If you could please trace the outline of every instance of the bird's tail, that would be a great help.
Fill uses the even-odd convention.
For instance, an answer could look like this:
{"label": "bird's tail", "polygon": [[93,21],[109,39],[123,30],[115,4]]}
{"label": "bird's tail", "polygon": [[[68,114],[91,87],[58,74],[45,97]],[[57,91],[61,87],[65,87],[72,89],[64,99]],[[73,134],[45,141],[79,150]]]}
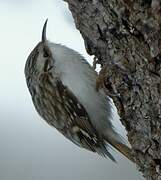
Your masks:
{"label": "bird's tail", "polygon": [[131,161],[134,162],[134,159],[132,155],[132,151],[131,148],[130,148],[126,145],[125,144],[122,138],[122,137],[119,136],[116,132],[108,130],[108,134],[106,130],[106,133],[105,138],[107,142],[108,143],[116,149],[127,158]]}
{"label": "bird's tail", "polygon": [[109,144],[113,146],[115,148],[122,154],[131,161],[134,162],[134,159],[131,152],[131,148],[130,148],[126,145],[121,142],[119,142],[116,140],[112,138],[108,138],[107,140]]}

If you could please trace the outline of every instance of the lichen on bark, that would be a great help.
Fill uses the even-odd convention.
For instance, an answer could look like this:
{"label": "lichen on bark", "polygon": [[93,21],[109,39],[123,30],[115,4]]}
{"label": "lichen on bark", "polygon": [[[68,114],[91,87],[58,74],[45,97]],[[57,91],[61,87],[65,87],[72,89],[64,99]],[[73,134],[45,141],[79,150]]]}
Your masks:
{"label": "lichen on bark", "polygon": [[133,153],[137,164],[147,180],[161,180],[161,2],[158,0],[138,0],[134,1],[130,0],[65,0],[68,4],[74,18],[77,29],[78,28],[84,39],[87,52],[91,55],[95,55],[102,66],[97,86],[100,88],[104,88],[106,92],[114,101],[122,121],[128,132],[128,137],[133,149]]}

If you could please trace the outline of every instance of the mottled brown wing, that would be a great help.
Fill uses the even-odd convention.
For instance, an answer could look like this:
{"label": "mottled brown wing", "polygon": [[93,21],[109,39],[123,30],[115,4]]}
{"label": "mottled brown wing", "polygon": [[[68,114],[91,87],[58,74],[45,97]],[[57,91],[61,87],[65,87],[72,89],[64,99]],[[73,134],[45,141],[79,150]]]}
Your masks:
{"label": "mottled brown wing", "polygon": [[105,142],[102,137],[100,137],[96,130],[93,126],[87,113],[85,109],[82,104],[78,101],[75,95],[65,86],[64,86],[60,80],[58,80],[57,83],[57,87],[61,98],[67,113],[69,117],[67,121],[71,122],[67,122],[67,127],[61,133],[63,134],[72,141],[76,143],[76,144],[94,152],[96,152],[102,155],[110,157],[114,162],[114,159],[111,154],[110,154],[106,148],[107,147]]}
{"label": "mottled brown wing", "polygon": [[78,101],[76,97],[67,87],[63,85],[61,81],[57,81],[57,85],[59,92],[60,95],[62,99],[63,104],[64,102],[64,107],[66,107],[66,111],[71,115],[72,115],[71,119],[73,123],[83,130],[92,135],[97,135],[97,133],[95,129],[90,121],[90,119],[85,109],[82,104]]}

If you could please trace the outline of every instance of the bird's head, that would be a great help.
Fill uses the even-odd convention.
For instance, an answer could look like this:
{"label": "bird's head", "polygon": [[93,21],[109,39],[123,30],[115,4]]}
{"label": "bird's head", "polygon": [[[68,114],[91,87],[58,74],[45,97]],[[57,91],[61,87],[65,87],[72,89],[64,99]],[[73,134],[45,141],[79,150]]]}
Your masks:
{"label": "bird's head", "polygon": [[46,32],[47,22],[48,20],[46,20],[44,26],[43,26],[41,42],[39,42],[30,54],[27,59],[25,67],[25,74],[26,78],[31,78],[35,77],[35,78],[42,73],[46,72],[50,70],[52,66],[53,60],[52,54],[49,45],[48,47],[49,41],[48,41],[46,36]]}

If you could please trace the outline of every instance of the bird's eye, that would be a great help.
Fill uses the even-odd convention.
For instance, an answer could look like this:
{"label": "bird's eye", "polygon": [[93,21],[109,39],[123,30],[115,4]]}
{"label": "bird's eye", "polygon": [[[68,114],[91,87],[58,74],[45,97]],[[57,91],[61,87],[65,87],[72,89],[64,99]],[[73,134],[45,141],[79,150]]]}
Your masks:
{"label": "bird's eye", "polygon": [[49,53],[45,50],[44,51],[43,57],[46,57],[44,58],[49,57]]}
{"label": "bird's eye", "polygon": [[43,49],[43,57],[46,58],[50,56],[50,49],[49,51],[48,47],[45,46]]}

